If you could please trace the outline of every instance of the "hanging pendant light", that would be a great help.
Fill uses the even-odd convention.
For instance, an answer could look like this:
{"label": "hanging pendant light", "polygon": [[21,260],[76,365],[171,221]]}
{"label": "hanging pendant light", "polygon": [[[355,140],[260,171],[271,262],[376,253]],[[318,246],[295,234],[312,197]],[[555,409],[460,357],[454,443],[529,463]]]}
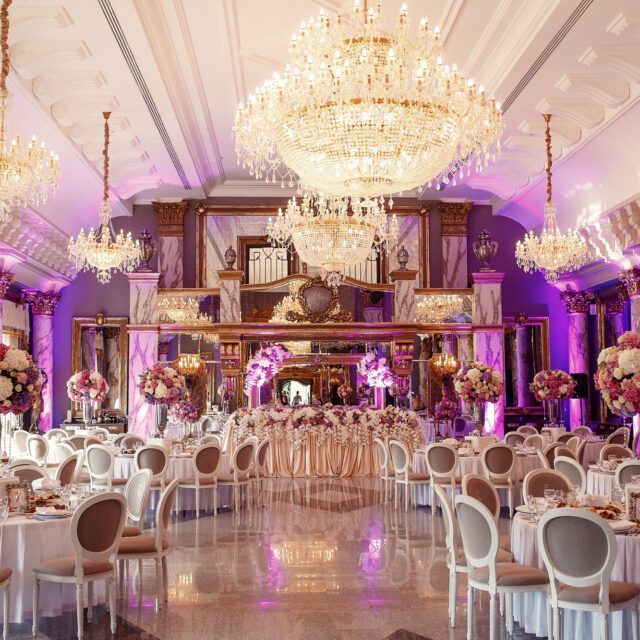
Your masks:
{"label": "hanging pendant light", "polygon": [[109,200],[109,127],[108,120],[111,112],[103,112],[104,122],[104,148],[103,153],[104,161],[103,200],[100,206],[99,215],[100,222],[96,230],[92,226],[86,236],[82,228],[76,240],[71,238],[69,242],[69,253],[79,270],[95,271],[99,282],[104,284],[110,281],[112,271],[128,273],[133,271],[141,261],[142,251],[139,241],[133,239],[130,232],[125,235],[122,230],[116,235],[112,223],[112,209]]}
{"label": "hanging pendant light", "polygon": [[533,231],[529,231],[522,240],[517,242],[515,254],[518,266],[528,273],[532,273],[538,270],[542,272],[547,282],[552,283],[556,282],[560,274],[575,271],[586,263],[588,258],[586,239],[576,231],[570,229],[563,235],[558,225],[556,215],[556,206],[552,199],[552,159],[550,126],[551,114],[543,114],[547,126],[545,131],[547,164],[546,170],[547,184],[547,198],[545,206],[543,228],[540,235],[536,235]]}

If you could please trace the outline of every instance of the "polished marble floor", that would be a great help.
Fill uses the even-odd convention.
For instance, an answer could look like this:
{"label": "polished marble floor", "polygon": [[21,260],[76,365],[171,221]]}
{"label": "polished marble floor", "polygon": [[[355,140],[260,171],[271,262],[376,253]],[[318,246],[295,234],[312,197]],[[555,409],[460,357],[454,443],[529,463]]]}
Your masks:
{"label": "polished marble floor", "polygon": [[[380,483],[374,478],[268,480],[264,493],[266,506],[237,514],[227,511],[213,517],[180,520],[171,527],[173,551],[169,558],[169,603],[158,613],[154,607],[155,575],[152,563],[144,566],[141,590],[134,565],[118,609],[120,625],[117,638],[165,639],[268,640],[452,640],[466,637],[465,580],[459,582],[458,627],[450,630],[447,617],[448,579],[443,542],[443,519],[424,508],[397,513],[390,504],[381,503]],[[41,620],[41,638],[75,638],[75,616],[71,613],[58,618]],[[108,617],[101,606],[86,629],[85,638],[109,638]],[[476,640],[488,638],[487,605],[477,615]],[[28,626],[11,626],[11,638],[31,637]],[[499,637],[508,637],[503,625]],[[506,532],[509,520],[500,523]]]}

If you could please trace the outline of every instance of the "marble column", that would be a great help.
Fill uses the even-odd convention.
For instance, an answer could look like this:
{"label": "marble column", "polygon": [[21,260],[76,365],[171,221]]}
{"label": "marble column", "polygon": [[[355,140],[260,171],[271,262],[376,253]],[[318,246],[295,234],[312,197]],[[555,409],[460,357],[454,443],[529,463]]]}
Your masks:
{"label": "marble column", "polygon": [[152,202],[157,217],[158,229],[158,269],[160,273],[159,288],[180,288],[184,287],[183,270],[184,240],[184,218],[187,207],[187,201],[175,201],[171,202]]}
{"label": "marble column", "polygon": [[619,274],[619,279],[623,284],[629,298],[630,318],[630,325],[631,331],[640,332],[640,268],[633,268]]}
{"label": "marble column", "polygon": [[14,274],[9,270],[4,268],[0,268],[0,341],[1,341],[3,330],[3,306],[5,297],[8,290],[14,278]]}
{"label": "marble column", "polygon": [[532,339],[531,327],[527,325],[516,325],[515,331],[516,336],[515,364],[517,388],[517,406],[524,407],[537,406],[534,397],[528,385],[532,382],[534,374],[533,370],[533,356],[531,339]]}
{"label": "marble column", "polygon": [[[473,301],[472,312],[474,339],[474,356],[476,360],[485,364],[500,372],[504,379],[505,372],[504,351],[504,329],[502,325],[502,301],[501,292],[502,282],[505,274],[492,271],[473,273]],[[504,435],[504,421],[505,395],[504,392],[497,403],[488,403],[485,416],[485,431],[501,437]]]}
{"label": "marble column", "polygon": [[34,361],[43,374],[46,380],[42,390],[42,406],[38,421],[39,431],[47,431],[52,427],[53,379],[53,351],[54,347],[53,330],[53,315],[60,300],[60,294],[53,292],[42,292],[32,291],[27,293],[27,298],[32,307],[33,319],[32,353]]}
{"label": "marble column", "polygon": [[398,269],[390,273],[391,282],[394,283],[394,299],[393,322],[398,323],[411,323],[415,322],[415,312],[416,308],[415,297],[415,291],[417,270],[406,269]]}
{"label": "marble column", "polygon": [[[589,373],[588,344],[588,317],[589,305],[596,298],[591,291],[575,291],[568,289],[561,293],[561,298],[564,303],[568,316],[569,373]],[[570,400],[570,427],[574,427],[589,424],[590,420],[589,404],[588,399],[581,399],[575,398]]]}
{"label": "marble column", "polygon": [[122,404],[125,399],[120,397],[120,393],[122,370],[122,355],[120,352],[120,328],[116,327],[103,327],[104,358],[107,381],[109,385],[109,390],[106,401],[103,406],[108,409],[122,410]]}
{"label": "marble column", "polygon": [[158,329],[157,292],[160,273],[133,273],[128,275],[130,290],[129,358],[128,391],[128,399],[129,431],[146,437],[153,434],[155,430],[153,407],[145,403],[138,391],[138,377],[141,372],[155,364],[158,360]]}
{"label": "marble column", "polygon": [[467,220],[473,204],[469,202],[441,202],[439,206],[441,217],[443,288],[466,288],[468,276],[467,267]]}
{"label": "marble column", "polygon": [[220,288],[220,323],[237,323],[242,322],[240,292],[240,284],[244,275],[243,271],[226,269],[218,271],[218,275]]}
{"label": "marble column", "polygon": [[620,298],[617,298],[606,303],[605,310],[606,315],[605,320],[606,345],[612,345],[617,343],[617,339],[624,333],[624,323],[623,319],[624,305],[624,300]]}

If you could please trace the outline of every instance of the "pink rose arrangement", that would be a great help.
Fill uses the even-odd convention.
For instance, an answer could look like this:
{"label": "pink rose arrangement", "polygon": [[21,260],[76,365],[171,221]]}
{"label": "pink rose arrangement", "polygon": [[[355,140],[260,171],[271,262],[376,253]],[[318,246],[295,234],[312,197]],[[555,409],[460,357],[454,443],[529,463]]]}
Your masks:
{"label": "pink rose arrangement", "polygon": [[340,398],[344,401],[352,395],[353,390],[347,383],[341,383],[338,387],[336,392],[339,398]]}
{"label": "pink rose arrangement", "polygon": [[390,387],[395,381],[395,377],[393,373],[389,368],[387,363],[386,358],[377,358],[373,352],[369,352],[358,362],[357,369],[358,373],[366,379],[367,383],[370,387]]}
{"label": "pink rose arrangement", "polygon": [[599,390],[608,407],[612,413],[626,417],[634,415],[640,411],[640,333],[632,332],[627,332],[619,337],[617,345],[602,350],[598,357],[598,369],[594,376],[595,387]]}
{"label": "pink rose arrangement", "polygon": [[0,414],[12,413],[19,416],[31,408],[42,384],[42,376],[40,371],[35,365],[31,356],[25,351],[5,345],[0,344]]}
{"label": "pink rose arrangement", "polygon": [[434,416],[437,421],[449,421],[454,419],[460,415],[460,410],[457,402],[447,399],[443,399],[437,406]]}
{"label": "pink rose arrangement", "polygon": [[234,395],[233,389],[222,383],[218,388],[217,392],[221,399],[222,403],[229,403],[233,399]]}
{"label": "pink rose arrangement", "polygon": [[174,403],[170,408],[168,413],[169,417],[182,424],[192,424],[198,422],[200,418],[200,410],[196,404],[186,399],[182,399]]}
{"label": "pink rose arrangement", "polygon": [[106,398],[109,390],[109,386],[105,379],[99,372],[94,370],[85,369],[72,375],[67,382],[67,393],[69,398],[76,402],[95,402],[100,405]]}
{"label": "pink rose arrangement", "polygon": [[138,390],[148,404],[163,404],[170,405],[177,401],[186,387],[185,378],[172,367],[156,364],[141,373],[138,377]]}
{"label": "pink rose arrangement", "polygon": [[537,373],[529,387],[535,398],[539,401],[562,400],[570,398],[574,395],[576,383],[570,375],[562,370],[555,369],[551,370],[544,370]]}
{"label": "pink rose arrangement", "polygon": [[390,396],[394,398],[398,397],[401,398],[407,398],[409,391],[408,379],[404,378],[396,377],[393,384],[390,386],[389,391]]}
{"label": "pink rose arrangement", "polygon": [[503,391],[504,385],[502,375],[497,371],[485,364],[480,362],[475,361],[466,365],[457,372],[455,376],[454,383],[455,390],[459,398],[465,402],[472,403],[480,403],[487,402],[494,403],[498,401]]}
{"label": "pink rose arrangement", "polygon": [[247,364],[244,388],[246,395],[250,395],[253,387],[260,387],[265,383],[272,379],[277,372],[284,361],[292,355],[290,351],[280,343],[258,349],[249,360]]}

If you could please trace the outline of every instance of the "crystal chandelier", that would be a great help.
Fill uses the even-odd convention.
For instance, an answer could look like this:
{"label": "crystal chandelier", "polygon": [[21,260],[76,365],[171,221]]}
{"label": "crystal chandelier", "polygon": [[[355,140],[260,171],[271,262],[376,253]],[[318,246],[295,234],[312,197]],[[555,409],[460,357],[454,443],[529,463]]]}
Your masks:
{"label": "crystal chandelier", "polygon": [[422,298],[416,305],[416,318],[418,322],[426,323],[433,322],[442,322],[452,318],[461,314],[466,310],[468,306],[466,298],[460,295],[450,294],[434,294]]}
{"label": "crystal chandelier", "polygon": [[112,271],[132,272],[139,265],[142,255],[142,249],[138,240],[133,240],[130,232],[125,235],[122,230],[116,235],[112,223],[112,209],[109,200],[109,127],[108,120],[111,112],[103,112],[105,122],[104,127],[104,144],[103,155],[104,159],[103,198],[100,208],[99,215],[100,223],[95,230],[91,227],[87,235],[81,230],[76,239],[71,238],[69,242],[69,253],[79,270],[95,271],[99,282],[104,284],[110,281]]}
{"label": "crystal chandelier", "polygon": [[180,374],[187,376],[197,374],[200,370],[204,362],[199,354],[187,353],[182,353],[178,357],[176,368]]}
{"label": "crystal chandelier", "polygon": [[429,361],[429,362],[433,369],[437,371],[440,374],[451,374],[459,370],[459,365],[458,361],[453,354],[447,353],[435,353]]}
{"label": "crystal chandelier", "polygon": [[[219,335],[208,331],[202,331],[191,334],[191,338],[196,341],[202,341],[208,344],[215,345],[219,345]],[[211,325],[213,322],[212,317],[208,314],[198,313],[194,319],[188,323],[196,326]]]}
{"label": "crystal chandelier", "polygon": [[290,61],[282,75],[276,73],[249,96],[246,106],[239,104],[234,127],[238,162],[258,179],[283,185],[298,183],[303,190],[319,191],[334,196],[374,197],[402,192],[436,181],[439,185],[469,174],[472,164],[479,171],[496,155],[503,126],[500,104],[485,95],[484,89],[461,75],[456,66],[444,65],[439,28],[431,29],[426,19],[421,19],[416,38],[410,34],[407,9],[403,3],[394,31],[385,28],[380,6],[368,9],[356,0],[352,15],[331,19],[322,11],[317,19],[310,18],[290,40]]}
{"label": "crystal chandelier", "polygon": [[306,193],[299,205],[295,198],[290,200],[284,213],[280,208],[275,219],[269,218],[267,228],[269,238],[274,245],[287,247],[293,244],[301,260],[312,266],[321,267],[329,274],[339,273],[349,266],[363,263],[370,256],[372,249],[389,251],[389,246],[397,238],[398,226],[396,216],[387,216],[383,204],[376,199],[312,197]]}
{"label": "crystal chandelier", "polygon": [[16,135],[7,150],[6,146],[7,138],[6,125],[9,109],[9,93],[6,85],[6,81],[10,68],[8,37],[10,25],[8,11],[13,0],[4,0],[0,12],[0,36],[2,51],[2,65],[0,73],[0,221],[8,221],[13,206],[26,206],[45,204],[50,189],[54,191],[57,189],[59,177],[59,157],[53,152],[47,155],[44,143],[38,144],[35,134],[26,146],[22,142],[20,136]]}
{"label": "crystal chandelier", "polygon": [[577,270],[588,261],[588,250],[585,238],[576,231],[569,229],[565,235],[561,232],[556,219],[556,207],[552,199],[552,161],[550,123],[551,114],[544,114],[546,125],[546,146],[547,166],[546,170],[547,186],[547,200],[545,204],[543,229],[540,235],[535,235],[533,231],[529,231],[522,240],[517,242],[515,254],[518,266],[528,273],[540,270],[549,284],[557,281],[560,274]]}
{"label": "crystal chandelier", "polygon": [[199,313],[199,306],[200,302],[198,298],[184,297],[167,296],[162,298],[158,301],[158,311],[162,319],[178,324],[190,324],[197,320]]}
{"label": "crystal chandelier", "polygon": [[[287,319],[287,315],[290,311],[301,314],[302,309],[297,296],[298,291],[301,285],[301,282],[294,282],[289,284],[289,294],[278,303],[274,307],[270,323],[279,323],[288,324],[291,322]],[[284,342],[283,344],[289,351],[295,355],[307,354],[311,352],[311,341],[295,341],[293,342]]]}

